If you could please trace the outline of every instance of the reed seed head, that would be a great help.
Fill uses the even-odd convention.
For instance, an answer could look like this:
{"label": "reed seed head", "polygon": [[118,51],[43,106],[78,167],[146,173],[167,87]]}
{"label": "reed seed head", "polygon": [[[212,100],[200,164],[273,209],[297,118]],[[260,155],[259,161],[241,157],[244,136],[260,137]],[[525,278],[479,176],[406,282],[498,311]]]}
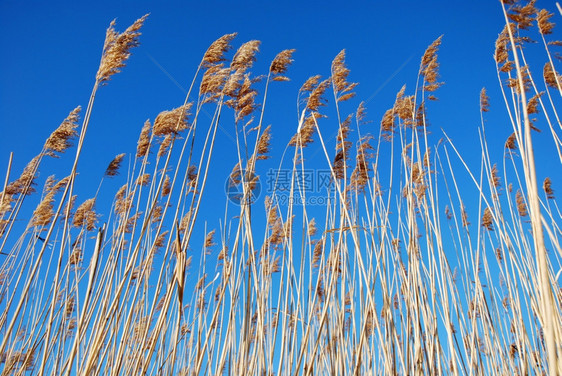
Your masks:
{"label": "reed seed head", "polygon": [[494,230],[493,223],[493,217],[491,209],[489,208],[490,207],[486,208],[483,214],[481,222],[481,226],[485,227],[487,230],[492,231]]}
{"label": "reed seed head", "polygon": [[102,58],[96,77],[96,81],[102,84],[110,80],[111,76],[119,72],[121,68],[125,66],[125,62],[131,55],[130,49],[139,45],[140,30],[144,22],[148,16],[147,14],[136,21],[122,33],[118,33],[114,28],[115,24],[115,20],[111,22],[109,27],[106,32],[106,36],[103,49]]}
{"label": "reed seed head", "polygon": [[207,95],[207,98],[204,99],[204,103],[210,102],[214,100],[220,96],[226,83],[230,76],[231,68],[224,68],[224,65],[221,63],[210,66],[203,75],[201,82],[199,91],[200,95]]}
{"label": "reed seed head", "polygon": [[139,176],[136,181],[135,184],[141,186],[146,186],[150,183],[151,177],[152,176],[148,173],[146,173],[144,174]]}
{"label": "reed seed head", "polygon": [[243,72],[251,68],[253,64],[256,60],[256,55],[259,51],[259,47],[261,42],[257,40],[253,40],[242,44],[236,53],[233,58],[230,66],[232,70],[239,70]]}
{"label": "reed seed head", "polygon": [[562,82],[560,74],[557,73],[553,68],[551,64],[547,62],[544,66],[543,71],[543,76],[545,81],[548,86],[557,89],[559,89],[559,84]]}
{"label": "reed seed head", "polygon": [[489,110],[489,97],[487,96],[486,89],[484,88],[482,88],[480,94],[480,107],[482,112],[488,112]]}
{"label": "reed seed head", "polygon": [[[330,80],[325,80],[317,84],[313,84],[319,76],[316,76],[309,78],[301,88],[301,92],[305,92],[310,91],[306,104],[307,109],[312,112],[317,112],[320,107],[325,105],[326,101],[323,97],[326,91],[330,84]],[[309,89],[311,90],[307,90],[310,85],[314,85]]]}
{"label": "reed seed head", "polygon": [[288,49],[280,52],[273,60],[270,66],[270,71],[273,81],[289,81],[289,78],[284,75],[293,61],[292,56],[296,49]]}
{"label": "reed seed head", "polygon": [[125,157],[125,153],[124,153],[117,155],[110,163],[106,169],[104,176],[109,177],[117,176],[119,173],[119,169],[123,159]]}
{"label": "reed seed head", "polygon": [[45,154],[54,157],[58,157],[57,153],[63,153],[67,149],[72,146],[71,139],[77,136],[76,129],[78,125],[79,115],[81,109],[80,105],[71,111],[65,120],[61,124],[49,137],[46,141],[44,146]]}
{"label": "reed seed head", "polygon": [[29,195],[35,192],[35,188],[33,187],[35,184],[35,180],[37,176],[38,169],[42,156],[41,154],[32,159],[26,166],[23,171],[19,178],[14,181],[6,186],[5,193],[12,196],[17,195]]}
{"label": "reed seed head", "polygon": [[202,65],[208,67],[213,64],[219,63],[226,60],[225,55],[231,48],[230,42],[236,37],[237,33],[233,33],[224,35],[212,43],[209,47],[205,53],[202,61]]}
{"label": "reed seed head", "polygon": [[543,189],[548,199],[553,199],[555,198],[553,188],[552,190],[551,183],[551,179],[548,177],[546,177],[543,182]]}
{"label": "reed seed head", "polygon": [[217,245],[216,244],[214,241],[214,237],[216,230],[212,230],[206,235],[205,240],[204,247],[207,248]]}
{"label": "reed seed head", "polygon": [[517,149],[516,138],[516,134],[514,133],[512,133],[508,138],[505,143],[505,148],[509,149],[510,150],[515,150]]}
{"label": "reed seed head", "polygon": [[[427,92],[433,92],[437,90],[443,83],[436,81],[439,77],[438,71],[439,65],[437,58],[437,53],[442,40],[442,36],[440,36],[427,48],[422,58],[420,70],[420,74],[424,77],[424,90]],[[436,99],[433,95],[429,99],[435,100]]]}
{"label": "reed seed head", "polygon": [[78,228],[85,227],[87,231],[91,231],[95,228],[97,220],[99,216],[95,213],[94,208],[95,203],[96,199],[92,198],[87,200],[78,207],[74,215],[73,222],[73,226]]}
{"label": "reed seed head", "polygon": [[498,172],[497,164],[494,164],[491,170],[491,173],[490,182],[495,188],[499,188],[501,185],[501,181]]}
{"label": "reed seed head", "polygon": [[507,24],[501,32],[496,40],[495,45],[495,51],[494,58],[498,66],[500,71],[505,73],[510,71],[513,67],[513,62],[509,61],[509,53],[508,46],[510,42],[508,28]]}
{"label": "reed seed head", "polygon": [[157,157],[160,158],[164,156],[168,151],[172,141],[172,134],[170,133],[171,134],[167,134],[161,142],[157,153]]}
{"label": "reed seed head", "polygon": [[320,114],[314,113],[305,118],[303,125],[297,134],[293,135],[293,136],[289,142],[289,146],[295,146],[302,145],[303,148],[307,146],[314,141],[313,136],[315,132],[316,127],[315,126],[315,121],[314,116]]}
{"label": "reed seed head", "polygon": [[157,136],[165,136],[169,134],[176,134],[188,128],[188,124],[187,119],[190,114],[189,111],[192,105],[190,102],[184,105],[169,111],[164,111],[159,114],[155,120],[153,128],[153,134]]}
{"label": "reed seed head", "polygon": [[316,233],[317,231],[316,222],[314,218],[311,220],[310,220],[307,227],[308,227],[307,233],[309,237],[313,237]]}
{"label": "reed seed head", "polygon": [[146,120],[142,128],[137,145],[137,150],[136,154],[137,158],[143,157],[149,152],[150,146],[150,139],[151,125],[149,120]]}
{"label": "reed seed head", "polygon": [[461,203],[461,216],[463,227],[467,227],[471,224],[470,223],[468,220],[468,215],[465,208],[464,204]]}
{"label": "reed seed head", "polygon": [[268,154],[270,150],[271,136],[271,125],[269,125],[264,131],[260,137],[258,141],[256,155],[257,153],[257,159],[260,160],[268,159],[270,157]]}
{"label": "reed seed head", "polygon": [[332,62],[331,70],[332,76],[332,84],[336,94],[336,99],[338,102],[347,100],[356,95],[352,90],[359,84],[355,83],[351,83],[347,81],[350,71],[345,64],[345,49],[339,52]]}
{"label": "reed seed head", "polygon": [[544,9],[542,9],[537,13],[536,17],[540,33],[544,35],[552,34],[552,31],[555,25],[555,24],[549,21],[553,14]]}
{"label": "reed seed head", "polygon": [[170,178],[167,174],[165,177],[165,179],[162,188],[162,197],[165,197],[169,195],[171,191],[171,187]]}
{"label": "reed seed head", "polygon": [[531,0],[526,4],[522,6],[520,5],[513,5],[510,9],[510,13],[508,13],[508,18],[516,24],[519,29],[525,30],[531,27],[537,13],[537,9],[535,7],[535,0]]}
{"label": "reed seed head", "polygon": [[518,212],[521,217],[526,217],[528,214],[527,207],[523,196],[521,192],[521,190],[518,190],[516,194],[516,200],[517,208]]}
{"label": "reed seed head", "polygon": [[33,214],[31,222],[31,226],[35,226],[40,227],[46,226],[50,224],[54,215],[53,207],[54,199],[54,192],[48,192],[35,210]]}

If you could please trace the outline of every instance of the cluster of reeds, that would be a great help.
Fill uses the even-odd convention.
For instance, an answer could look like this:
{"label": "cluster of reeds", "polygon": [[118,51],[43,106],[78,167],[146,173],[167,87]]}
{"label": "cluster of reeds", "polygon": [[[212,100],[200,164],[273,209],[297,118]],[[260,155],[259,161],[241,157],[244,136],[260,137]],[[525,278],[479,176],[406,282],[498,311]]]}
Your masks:
{"label": "cluster of reeds", "polygon": [[[562,43],[551,39],[553,14],[535,7],[535,1],[502,1],[506,25],[497,40],[495,54],[499,82],[510,121],[505,143],[485,139],[485,118],[492,109],[485,88],[481,93],[481,168],[470,167],[463,158],[463,148],[444,135],[442,142],[433,144],[427,117],[440,86],[438,54],[442,38],[433,42],[422,57],[416,87],[401,89],[379,124],[370,122],[363,102],[350,111],[356,90],[342,50],[333,60],[329,77],[311,76],[298,91],[299,116],[295,134],[287,143],[291,175],[289,192],[270,192],[264,200],[253,197],[263,159],[269,158],[275,127],[262,124],[270,85],[286,81],[294,50],[280,51],[264,77],[251,71],[261,42],[246,41],[231,55],[236,33],[218,38],[203,55],[184,102],[144,123],[139,139],[122,187],[114,195],[111,213],[104,213],[103,224],[96,210],[97,195],[86,200],[74,192],[78,163],[98,88],[123,68],[138,40],[145,15],[121,34],[110,25],[93,91],[80,125],[80,106],[71,112],[17,179],[12,179],[11,157],[0,198],[0,369],[2,375],[233,374],[285,375],[338,374],[562,374],[561,216],[551,178],[537,175],[533,140],[538,131],[551,135],[561,163],[562,128],[556,106],[562,83],[556,68],[557,55],[550,51]],[[23,205],[31,200],[42,159],[66,153],[78,137],[74,163],[67,177],[46,179],[40,201],[22,230],[16,223]],[[236,206],[224,198],[225,212],[219,229],[201,227],[201,208],[207,184],[222,184],[226,180],[241,187]],[[212,169],[217,129],[232,112],[238,153],[230,176],[217,176]],[[325,168],[331,177],[324,206],[306,205],[305,169]],[[542,76],[532,73],[526,60],[532,37],[538,37],[546,57]],[[314,142],[322,148],[324,165],[307,165],[307,147]],[[117,155],[107,168],[104,179],[117,177],[126,154]],[[503,161],[491,161],[489,148],[505,148]],[[278,200],[280,193],[302,198],[303,205]],[[335,106],[337,119],[328,119],[323,112],[327,104]],[[335,143],[325,136],[337,132]]]}

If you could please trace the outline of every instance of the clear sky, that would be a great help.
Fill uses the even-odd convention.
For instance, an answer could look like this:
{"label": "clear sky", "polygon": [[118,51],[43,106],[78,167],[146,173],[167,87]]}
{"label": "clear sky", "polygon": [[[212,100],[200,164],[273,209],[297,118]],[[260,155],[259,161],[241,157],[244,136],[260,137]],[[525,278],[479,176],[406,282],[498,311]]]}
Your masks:
{"label": "clear sky", "polygon": [[[287,107],[289,120],[296,122],[296,92],[305,79],[316,74],[328,76],[331,61],[342,48],[347,50],[347,63],[351,71],[350,79],[359,82],[358,99],[367,101],[370,117],[377,125],[385,110],[392,105],[394,96],[404,83],[414,85],[420,59],[426,47],[440,35],[444,35],[440,56],[442,80],[447,84],[439,94],[441,101],[432,106],[435,113],[445,113],[444,118],[432,118],[434,126],[447,128],[455,137],[475,137],[478,118],[478,92],[485,84],[495,90],[497,83],[492,55],[494,41],[502,27],[503,20],[499,3],[494,1],[358,1],[344,2],[232,1],[125,1],[121,2],[25,1],[1,0],[0,5],[0,44],[4,52],[0,64],[0,124],[2,131],[0,162],[7,161],[7,151],[16,151],[16,161],[25,160],[40,148],[45,139],[75,105],[86,105],[98,64],[106,28],[112,19],[117,18],[117,30],[123,30],[137,18],[146,13],[152,13],[143,29],[140,47],[134,51],[127,68],[100,92],[89,138],[94,143],[102,136],[107,143],[107,149],[115,154],[122,149],[124,138],[133,146],[143,121],[155,117],[158,112],[178,105],[185,97],[180,87],[186,88],[204,51],[213,40],[226,33],[239,32],[235,46],[250,39],[262,40],[262,46],[255,71],[262,73],[276,53],[285,48],[296,48],[295,61],[289,72],[292,82],[276,89],[283,99],[275,104]],[[281,126],[270,118],[276,135]],[[458,126],[459,117],[467,120],[464,126]],[[115,137],[116,143],[106,137],[108,133]],[[456,115],[447,121],[449,110]]]}
{"label": "clear sky", "polygon": [[[202,55],[212,41],[227,33],[239,32],[234,48],[251,39],[262,40],[261,51],[254,69],[255,74],[265,73],[273,57],[282,49],[295,48],[294,63],[288,71],[291,82],[272,85],[264,119],[264,124],[272,124],[273,154],[279,156],[297,127],[296,96],[299,88],[308,77],[318,74],[329,77],[331,61],[342,48],[347,50],[346,62],[351,71],[349,80],[357,82],[357,103],[347,106],[346,111],[352,112],[360,100],[366,101],[369,120],[373,121],[371,133],[377,134],[382,114],[392,106],[396,93],[405,83],[413,93],[421,56],[428,45],[442,34],[443,40],[439,53],[441,79],[445,84],[437,93],[439,101],[428,104],[428,119],[436,141],[442,136],[441,127],[456,142],[462,143],[463,154],[479,168],[479,92],[485,85],[491,98],[491,112],[486,115],[488,139],[495,141],[490,153],[501,163],[504,142],[511,132],[498,83],[493,57],[494,43],[504,24],[500,2],[487,0],[467,1],[314,1],[306,2],[284,1],[104,1],[90,2],[68,1],[28,1],[0,0],[0,44],[3,54],[0,65],[0,166],[5,166],[10,152],[14,152],[14,174],[18,174],[28,161],[40,151],[45,140],[76,105],[86,106],[98,65],[106,29],[112,19],[117,19],[116,29],[121,31],[142,15],[151,13],[142,31],[140,47],[134,50],[126,68],[98,92],[79,171],[78,187],[86,190],[84,199],[94,195],[97,184],[110,160],[118,153],[134,153],[139,132],[146,119],[154,120],[158,112],[180,106]],[[227,157],[234,150],[232,120],[225,120],[218,142],[220,146],[216,164],[229,171],[234,163]],[[67,156],[66,161],[46,161],[45,169],[61,167],[72,159]],[[555,2],[539,0],[537,6],[555,10]],[[537,135],[535,142],[540,149],[542,141],[551,144],[550,137]],[[223,186],[210,187],[209,194],[222,194]],[[544,61],[542,55],[535,70],[541,72]]]}

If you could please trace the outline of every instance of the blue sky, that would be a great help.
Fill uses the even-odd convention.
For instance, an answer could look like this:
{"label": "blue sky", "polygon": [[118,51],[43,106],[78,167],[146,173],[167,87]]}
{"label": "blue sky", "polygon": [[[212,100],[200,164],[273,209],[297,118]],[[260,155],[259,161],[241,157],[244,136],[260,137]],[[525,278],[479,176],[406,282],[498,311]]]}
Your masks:
{"label": "blue sky", "polygon": [[[349,79],[359,83],[356,102],[345,104],[345,111],[353,112],[360,99],[367,102],[368,119],[373,121],[370,131],[376,135],[383,113],[392,106],[396,93],[405,83],[413,93],[421,56],[428,45],[442,34],[443,40],[439,54],[441,80],[446,83],[437,93],[439,101],[427,104],[428,116],[435,142],[442,137],[441,128],[460,145],[466,158],[479,168],[479,91],[485,85],[491,98],[491,112],[486,114],[487,134],[492,142],[491,153],[496,162],[502,162],[504,141],[511,133],[497,78],[493,59],[494,43],[504,24],[500,3],[496,1],[402,1],[300,2],[160,1],[87,2],[53,1],[48,2],[1,0],[0,5],[0,45],[4,53],[0,63],[0,166],[6,166],[10,152],[14,152],[14,174],[18,174],[28,161],[39,152],[45,140],[76,105],[86,106],[98,65],[106,29],[112,19],[117,18],[116,29],[121,31],[145,13],[150,13],[141,37],[141,46],[136,49],[124,70],[99,91],[79,168],[78,189],[84,189],[84,199],[93,196],[107,164],[118,153],[134,153],[139,132],[146,119],[154,120],[158,112],[180,106],[202,55],[210,43],[226,33],[239,32],[233,47],[252,39],[262,40],[261,50],[254,68],[255,74],[264,74],[274,56],[283,49],[295,48],[294,62],[288,72],[291,82],[272,85],[263,123],[272,125],[274,158],[280,156],[297,127],[296,97],[299,88],[308,77],[318,74],[329,77],[331,61],[342,48],[347,50],[346,62],[351,71]],[[232,121],[225,116],[224,129],[217,141],[219,146],[216,163],[226,171],[232,168],[233,163],[228,156],[234,151]],[[67,172],[71,157],[45,162],[41,170],[61,169],[60,178]],[[536,135],[535,142],[539,148],[551,142],[548,136]],[[222,194],[223,184],[209,187],[209,194]],[[554,8],[554,2],[538,1],[538,7]],[[537,70],[542,68],[542,55]]]}
{"label": "blue sky", "polygon": [[[497,86],[492,55],[494,41],[502,26],[502,17],[499,3],[492,1],[383,2],[379,1],[342,3],[338,2],[187,2],[154,2],[138,1],[85,3],[81,2],[25,2],[4,0],[0,3],[1,45],[6,54],[0,62],[0,122],[3,132],[0,161],[5,161],[7,149],[19,153],[28,148],[32,155],[51,132],[74,106],[86,104],[97,67],[106,27],[112,19],[117,18],[117,29],[122,30],[144,13],[152,13],[143,29],[140,48],[135,50],[127,68],[100,92],[89,137],[93,143],[109,130],[116,136],[124,136],[134,144],[136,134],[145,119],[154,117],[160,111],[176,105],[183,100],[184,93],[163,71],[186,88],[203,53],[211,42],[225,33],[238,32],[237,45],[251,39],[262,40],[262,46],[255,72],[265,68],[278,51],[296,47],[295,62],[289,73],[292,82],[276,90],[285,99],[275,104],[288,107],[291,121],[296,122],[296,92],[305,79],[314,74],[329,75],[330,60],[344,47],[347,51],[347,63],[351,71],[351,79],[359,82],[358,99],[367,100],[370,117],[377,123],[386,109],[392,105],[393,97],[404,83],[414,85],[420,58],[427,46],[440,35],[445,34],[440,55],[442,80],[446,83],[439,96],[441,101],[432,106],[436,112],[452,111],[473,123],[478,120],[478,93],[482,86]],[[436,126],[445,127],[454,135],[474,137],[473,125],[459,127],[442,120],[433,119]],[[107,149],[117,151],[108,140]],[[26,137],[32,131],[34,138]]]}

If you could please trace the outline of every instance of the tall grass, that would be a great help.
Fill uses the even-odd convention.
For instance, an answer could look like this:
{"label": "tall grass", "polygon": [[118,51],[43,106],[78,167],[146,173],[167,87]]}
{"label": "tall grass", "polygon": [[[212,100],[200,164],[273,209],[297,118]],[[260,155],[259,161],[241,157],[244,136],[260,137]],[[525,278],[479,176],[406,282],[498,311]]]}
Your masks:
{"label": "tall grass", "polygon": [[[138,40],[145,15],[121,34],[110,24],[91,96],[79,126],[80,106],[70,113],[16,180],[10,155],[0,199],[0,369],[3,374],[75,375],[162,374],[456,374],[562,374],[561,263],[561,217],[550,177],[538,176],[533,141],[537,129],[551,135],[561,163],[561,124],[557,109],[562,82],[555,68],[550,12],[536,9],[533,2],[500,3],[507,22],[496,43],[497,73],[511,127],[506,142],[487,142],[485,120],[490,108],[486,89],[481,91],[480,166],[470,166],[463,157],[468,145],[454,143],[445,132],[438,144],[432,144],[427,109],[440,88],[438,53],[442,38],[433,42],[422,57],[415,88],[402,88],[377,127],[368,124],[364,103],[347,116],[355,91],[343,50],[334,58],[328,79],[313,75],[299,89],[297,129],[278,165],[290,165],[287,190],[268,192],[263,204],[252,195],[258,186],[261,160],[270,158],[271,137],[276,128],[263,125],[269,91],[280,81],[286,81],[294,50],[280,51],[263,77],[251,72],[261,42],[246,41],[231,55],[236,34],[227,34],[210,45],[197,68],[183,104],[144,123],[124,184],[116,193],[102,225],[95,210],[97,195],[78,204],[74,188],[80,156],[98,89],[123,68]],[[40,201],[22,230],[16,222],[25,212],[43,158],[63,156],[77,136],[74,162],[67,177],[46,179]],[[206,196],[206,186],[226,181],[243,189],[231,202],[225,197],[220,229],[211,229],[202,223],[201,203],[218,198]],[[237,153],[231,156],[214,149],[217,133],[225,114],[234,113]],[[321,206],[307,201],[306,170],[326,170],[330,182]],[[530,72],[525,55],[542,45],[546,54],[543,72]],[[229,177],[214,173],[213,159],[230,157],[235,164]],[[321,146],[324,164],[307,162],[308,146],[314,142]],[[118,175],[125,155],[118,155],[108,166],[104,179]],[[489,151],[503,146],[505,158],[494,162]],[[336,120],[324,118],[327,103],[335,108]],[[538,36],[540,44],[528,50],[529,36]],[[335,144],[327,135],[337,131]]]}

